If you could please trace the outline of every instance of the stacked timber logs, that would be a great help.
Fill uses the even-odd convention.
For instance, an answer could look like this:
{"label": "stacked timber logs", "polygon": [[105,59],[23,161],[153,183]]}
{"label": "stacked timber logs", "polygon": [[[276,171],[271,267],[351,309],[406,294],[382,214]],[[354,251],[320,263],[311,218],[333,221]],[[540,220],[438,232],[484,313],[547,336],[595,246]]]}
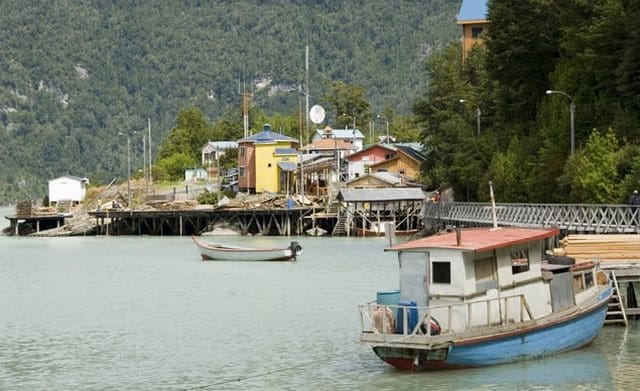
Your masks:
{"label": "stacked timber logs", "polygon": [[575,258],[577,262],[585,262],[594,260],[594,258],[599,259],[601,263],[623,263],[640,262],[640,235],[634,234],[610,234],[608,235],[570,235],[561,240],[560,244],[562,248],[563,255]]}
{"label": "stacked timber logs", "polygon": [[30,216],[32,212],[31,207],[32,209],[32,201],[30,200],[21,200],[23,201],[18,201],[16,204],[16,215],[19,216]]}

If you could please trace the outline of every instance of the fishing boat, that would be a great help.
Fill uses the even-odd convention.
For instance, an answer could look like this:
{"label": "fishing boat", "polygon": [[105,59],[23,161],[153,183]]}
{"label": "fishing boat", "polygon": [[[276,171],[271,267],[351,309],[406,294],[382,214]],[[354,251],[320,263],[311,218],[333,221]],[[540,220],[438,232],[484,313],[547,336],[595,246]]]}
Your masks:
{"label": "fishing boat", "polygon": [[400,268],[400,285],[398,290],[378,291],[376,300],[359,306],[362,329],[360,335],[361,342],[372,347],[376,355],[391,366],[405,370],[422,370],[475,367],[525,360],[577,349],[592,342],[604,325],[609,300],[612,295],[612,283],[596,262],[579,263],[544,259],[559,233],[558,229],[505,228],[455,230],[411,241],[384,250],[397,252]]}
{"label": "fishing boat", "polygon": [[302,247],[296,242],[291,242],[289,246],[281,248],[254,248],[214,244],[206,243],[193,236],[192,237],[201,255],[202,260],[220,260],[243,261],[285,261],[296,260],[296,257],[302,253]]}

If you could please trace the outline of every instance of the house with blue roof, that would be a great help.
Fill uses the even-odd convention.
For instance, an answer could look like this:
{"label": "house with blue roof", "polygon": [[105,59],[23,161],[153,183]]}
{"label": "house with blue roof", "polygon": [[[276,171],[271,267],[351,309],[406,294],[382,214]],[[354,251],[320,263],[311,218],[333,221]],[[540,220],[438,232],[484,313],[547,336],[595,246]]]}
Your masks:
{"label": "house with blue roof", "polygon": [[467,54],[471,49],[475,45],[483,43],[483,36],[487,29],[489,23],[488,18],[488,0],[463,0],[457,18],[457,24],[462,27],[462,35],[461,39],[462,49],[462,59],[465,60]]}
{"label": "house with blue roof", "polygon": [[297,170],[298,156],[297,148],[299,143],[297,139],[272,131],[270,124],[265,124],[262,131],[244,139],[238,140],[238,187],[240,191],[246,191],[256,193],[268,192],[275,193],[294,193],[295,185],[295,174]]}

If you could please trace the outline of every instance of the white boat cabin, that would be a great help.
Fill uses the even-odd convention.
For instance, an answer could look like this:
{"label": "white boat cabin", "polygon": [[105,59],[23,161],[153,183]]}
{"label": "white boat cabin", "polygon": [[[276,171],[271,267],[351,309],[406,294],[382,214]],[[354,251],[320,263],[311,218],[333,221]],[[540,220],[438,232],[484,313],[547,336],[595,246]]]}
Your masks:
{"label": "white boat cabin", "polygon": [[[556,229],[498,228],[478,228],[435,235],[394,246],[386,251],[397,251],[400,265],[400,287],[399,306],[417,306],[423,312],[425,307],[429,307],[430,316],[437,320],[449,332],[465,331],[470,328],[523,321],[523,319],[535,319],[545,316],[581,301],[581,295],[588,295],[587,290],[594,287],[593,263],[582,271],[570,270],[570,265],[551,264],[543,262],[548,245],[560,232]],[[404,333],[411,333],[412,326]],[[424,319],[424,313],[419,318]]]}

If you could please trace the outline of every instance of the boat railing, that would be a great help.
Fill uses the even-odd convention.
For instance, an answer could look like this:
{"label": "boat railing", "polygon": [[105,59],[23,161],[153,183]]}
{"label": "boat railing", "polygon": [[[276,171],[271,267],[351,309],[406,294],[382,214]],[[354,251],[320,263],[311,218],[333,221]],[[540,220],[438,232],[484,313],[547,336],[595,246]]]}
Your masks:
{"label": "boat railing", "polygon": [[534,319],[531,310],[523,294],[511,295],[474,301],[427,307],[380,304],[375,301],[359,305],[362,333],[391,334],[410,336],[421,335],[429,337],[435,335],[449,334],[503,324],[523,322]]}

